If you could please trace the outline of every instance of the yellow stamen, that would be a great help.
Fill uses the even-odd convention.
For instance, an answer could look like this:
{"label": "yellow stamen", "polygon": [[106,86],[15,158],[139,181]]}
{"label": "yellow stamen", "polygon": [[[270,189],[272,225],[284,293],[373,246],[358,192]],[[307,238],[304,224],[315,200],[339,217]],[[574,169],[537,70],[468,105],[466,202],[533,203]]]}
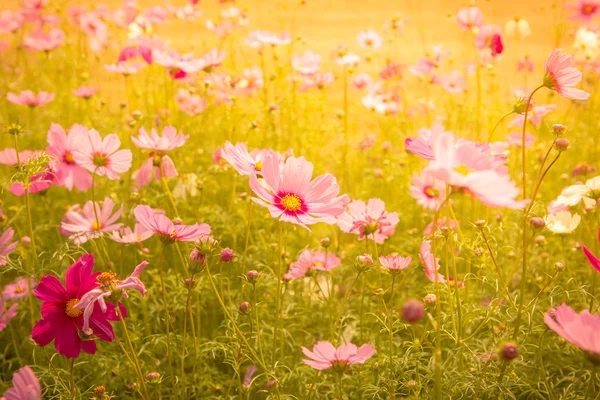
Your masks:
{"label": "yellow stamen", "polygon": [[287,194],[282,197],[281,202],[284,208],[288,211],[296,211],[300,209],[302,205],[302,203],[300,199],[297,195],[293,194]]}
{"label": "yellow stamen", "polygon": [[83,310],[79,309],[75,309],[74,307],[79,301],[80,300],[76,298],[74,299],[70,299],[67,303],[65,307],[65,313],[70,317],[75,318],[80,316],[83,314]]}

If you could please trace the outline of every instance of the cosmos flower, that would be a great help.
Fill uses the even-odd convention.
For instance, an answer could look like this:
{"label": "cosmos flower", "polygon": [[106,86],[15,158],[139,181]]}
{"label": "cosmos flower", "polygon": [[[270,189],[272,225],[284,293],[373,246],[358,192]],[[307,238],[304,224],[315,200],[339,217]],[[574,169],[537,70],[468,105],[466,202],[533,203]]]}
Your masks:
{"label": "cosmos flower", "polygon": [[29,294],[29,290],[33,289],[37,286],[37,282],[32,278],[18,278],[15,282],[11,284],[7,284],[3,289],[1,297],[7,300],[17,300],[25,297]]}
{"label": "cosmos flower", "polygon": [[36,94],[30,90],[26,90],[18,94],[13,93],[9,92],[7,95],[7,100],[14,104],[23,105],[27,105],[33,107],[42,106],[49,103],[55,98],[55,94],[42,91]]}
{"label": "cosmos flower", "polygon": [[[42,277],[34,293],[42,303],[41,310],[42,318],[35,324],[32,334],[32,338],[38,345],[43,347],[54,341],[54,345],[57,351],[67,358],[78,358],[81,350],[88,354],[95,354],[96,350],[95,338],[110,342],[114,339],[114,333],[110,321],[119,321],[112,303],[107,304],[107,312],[103,312],[98,304],[95,305],[90,318],[90,327],[95,335],[84,340],[80,335],[84,324],[83,311],[74,307],[86,293],[100,286],[96,279],[101,273],[92,273],[95,258],[90,254],[85,254],[67,269],[65,280],[66,288],[55,276],[47,275]],[[120,304],[120,314],[125,315],[125,308]]]}
{"label": "cosmos flower", "polygon": [[175,98],[176,102],[180,109],[182,111],[188,115],[193,117],[201,113],[205,110],[208,105],[208,100],[192,93],[185,89],[179,89],[176,94]]}
{"label": "cosmos flower", "polygon": [[88,171],[76,164],[73,155],[74,151],[78,148],[78,141],[86,135],[88,130],[86,127],[76,124],[69,129],[68,133],[58,124],[52,123],[47,135],[48,146],[45,151],[52,157],[52,168],[56,176],[57,184],[66,187],[69,191],[75,187],[81,191],[87,191],[91,186],[92,182],[92,178]]}
{"label": "cosmos flower", "polygon": [[131,139],[134,145],[139,148],[151,150],[148,154],[148,158],[137,172],[137,185],[141,187],[151,182],[153,177],[158,180],[164,177],[169,178],[177,176],[178,173],[172,160],[166,153],[184,145],[189,136],[182,133],[178,133],[176,129],[170,126],[163,128],[161,137],[153,127],[149,135],[143,127],[139,129],[139,137],[132,137]]}
{"label": "cosmos flower", "polygon": [[53,50],[59,47],[64,43],[66,35],[61,29],[53,28],[47,33],[46,33],[40,29],[34,31],[23,39],[23,44],[27,49],[37,51],[47,51]]}
{"label": "cosmos flower", "polygon": [[383,43],[383,40],[379,34],[375,30],[371,29],[366,31],[361,31],[357,36],[357,41],[360,46],[367,49],[371,50],[375,50],[381,48]]}
{"label": "cosmos flower", "polygon": [[425,170],[419,175],[414,175],[412,179],[412,183],[409,189],[411,194],[418,204],[425,208],[432,210],[436,210],[444,201],[446,196],[445,186],[443,182],[436,179]]}
{"label": "cosmos flower", "polygon": [[50,166],[47,166],[43,171],[32,176],[29,180],[29,182],[26,189],[24,184],[20,182],[16,182],[11,185],[10,190],[15,196],[24,196],[27,189],[27,194],[32,194],[46,190],[57,183],[56,175]]}
{"label": "cosmos flower", "polygon": [[18,315],[17,311],[18,305],[17,303],[13,304],[9,307],[4,304],[5,301],[1,295],[0,297],[0,332],[5,329],[8,325],[10,321]]}
{"label": "cosmos flower", "polygon": [[258,30],[250,33],[245,41],[248,46],[255,48],[261,48],[266,45],[275,46],[281,45],[285,45],[291,43],[291,36],[286,32],[279,35],[274,33],[262,30]]}
{"label": "cosmos flower", "polygon": [[119,54],[117,62],[119,63],[123,62],[127,62],[133,59],[137,59],[141,58],[144,62],[150,65],[152,64],[152,50],[150,47],[142,45],[135,45],[133,46],[127,46],[123,48]]}
{"label": "cosmos flower", "polygon": [[119,150],[121,143],[119,137],[115,134],[109,134],[103,139],[95,129],[90,129],[77,140],[76,147],[72,153],[74,161],[81,167],[99,176],[105,176],[109,179],[114,180],[119,178],[119,174],[127,171],[131,168],[132,160],[132,154],[129,149]]}
{"label": "cosmos flower", "polygon": [[9,400],[41,400],[41,386],[36,376],[29,366],[25,366],[13,374],[12,382],[13,386],[5,391],[2,399]]}
{"label": "cosmos flower", "polygon": [[[588,261],[592,266],[595,269],[599,272],[600,272],[600,260],[584,245],[583,244],[582,249]],[[598,235],[598,240],[600,244],[600,230],[599,228]]]}
{"label": "cosmos flower", "polygon": [[255,172],[250,177],[250,186],[257,196],[252,198],[255,202],[268,209],[272,217],[285,222],[296,224],[310,230],[307,226],[320,222],[332,224],[336,222],[336,217],[343,213],[346,206],[350,200],[347,195],[338,196],[340,188],[332,174],[324,174],[312,179],[314,165],[302,157],[288,157],[282,169],[278,157],[270,154],[263,159],[262,178],[261,182]]}
{"label": "cosmos flower", "polygon": [[469,7],[460,9],[457,14],[457,21],[461,29],[466,30],[473,30],[474,28],[478,28],[482,26],[484,21],[483,15],[481,11],[476,7]]}
{"label": "cosmos flower", "polygon": [[313,52],[309,50],[302,54],[293,56],[291,64],[293,69],[297,72],[302,75],[313,75],[319,72],[321,65],[322,58],[320,54]]}
{"label": "cosmos flower", "polygon": [[396,273],[401,271],[408,267],[412,260],[412,257],[406,257],[389,255],[387,256],[383,256],[379,257],[379,261],[384,269],[385,268],[388,272],[392,273]]}
{"label": "cosmos flower", "polygon": [[568,234],[573,232],[578,226],[581,221],[581,216],[578,214],[572,214],[568,211],[562,211],[555,214],[549,214],[544,217],[547,229],[556,234]]}
{"label": "cosmos flower", "polygon": [[34,157],[38,157],[42,152],[38,150],[27,150],[19,151],[18,158],[16,152],[14,148],[7,148],[0,150],[0,164],[4,165],[15,166],[19,165],[19,161],[22,165],[23,164],[27,163],[30,158]]}
{"label": "cosmos flower", "polygon": [[580,184],[569,186],[563,189],[561,193],[556,200],[554,204],[556,206],[564,206],[571,207],[576,205],[583,201],[586,208],[591,208],[595,206],[600,196],[600,176],[597,176],[586,181],[585,184]]}
{"label": "cosmos flower", "polygon": [[281,157],[280,155],[272,150],[266,149],[260,150],[256,149],[249,153],[245,143],[240,142],[234,145],[227,140],[221,151],[221,157],[225,160],[241,175],[248,176],[254,173],[261,174],[263,167],[264,160],[267,155],[272,155],[276,161],[280,161]]}
{"label": "cosmos flower", "polygon": [[431,251],[431,241],[427,240],[423,241],[420,247],[419,254],[424,266],[425,276],[432,282],[445,283],[445,277],[438,272],[440,268],[439,259],[435,257]]}
{"label": "cosmos flower", "polygon": [[600,1],[596,0],[574,0],[574,3],[569,3],[565,6],[572,11],[574,12],[570,17],[571,20],[579,21],[589,23],[597,16],[600,11]]}
{"label": "cosmos flower", "polygon": [[570,66],[573,62],[573,57],[569,54],[560,54],[563,49],[557,48],[552,53],[546,61],[545,66],[544,86],[559,93],[568,99],[579,100],[587,100],[590,94],[584,91],[573,87],[581,81],[582,77],[582,73],[576,68]]}
{"label": "cosmos flower", "polygon": [[352,233],[359,235],[359,241],[368,238],[372,239],[377,243],[383,243],[384,240],[394,235],[396,226],[399,221],[398,212],[388,213],[385,209],[385,204],[381,199],[373,198],[368,200],[367,204],[360,200],[355,200],[348,204],[347,209],[343,214],[338,217],[338,225],[343,232]]}
{"label": "cosmos flower", "polygon": [[548,327],[564,339],[592,356],[596,357],[600,356],[600,341],[598,341],[598,332],[600,332],[600,315],[594,314],[590,314],[588,310],[584,310],[578,314],[571,308],[564,303],[555,309],[555,312],[546,312],[544,315],[544,320]]}
{"label": "cosmos flower", "polygon": [[65,214],[65,218],[61,223],[61,228],[70,233],[69,239],[73,240],[76,244],[82,244],[91,239],[99,238],[103,232],[113,232],[119,230],[123,223],[115,223],[122,213],[124,209],[120,208],[113,214],[114,204],[113,200],[106,196],[102,205],[88,200],[81,211],[71,210]]}
{"label": "cosmos flower", "polygon": [[443,74],[439,76],[439,82],[440,86],[450,93],[454,95],[462,94],[467,87],[467,83],[463,75],[456,71],[453,71],[448,74]]}
{"label": "cosmos flower", "polygon": [[191,225],[175,224],[167,217],[161,214],[155,213],[149,206],[143,205],[138,205],[134,210],[134,214],[139,224],[145,228],[159,235],[160,239],[166,244],[174,243],[176,241],[192,242],[199,238],[210,235],[211,230],[208,224],[197,224]]}
{"label": "cosmos flower", "polygon": [[155,233],[150,230],[144,227],[141,224],[137,223],[134,226],[133,232],[130,227],[124,227],[116,231],[113,231],[110,238],[116,242],[126,244],[138,244],[146,240],[151,237]]}
{"label": "cosmos flower", "polygon": [[323,251],[312,252],[309,250],[304,250],[300,255],[297,261],[291,264],[288,272],[284,275],[284,279],[288,280],[293,279],[298,279],[304,277],[310,270],[330,271],[339,265],[340,259],[334,254],[329,253],[327,254]]}
{"label": "cosmos flower", "polygon": [[81,86],[79,87],[72,90],[72,91],[74,95],[83,99],[88,99],[94,96],[97,92],[97,88],[90,86]]}
{"label": "cosmos flower", "polygon": [[342,372],[346,370],[350,365],[357,364],[362,364],[372,357],[376,352],[372,345],[368,344],[363,345],[359,348],[351,342],[340,346],[336,349],[329,341],[321,341],[314,345],[312,352],[303,346],[301,351],[309,358],[302,361],[307,365],[319,370],[325,370],[331,368],[337,371]]}
{"label": "cosmos flower", "polygon": [[4,231],[0,237],[0,266],[5,266],[8,262],[8,255],[14,251],[18,243],[17,241],[10,243],[14,236],[14,232],[13,228],[9,228]]}

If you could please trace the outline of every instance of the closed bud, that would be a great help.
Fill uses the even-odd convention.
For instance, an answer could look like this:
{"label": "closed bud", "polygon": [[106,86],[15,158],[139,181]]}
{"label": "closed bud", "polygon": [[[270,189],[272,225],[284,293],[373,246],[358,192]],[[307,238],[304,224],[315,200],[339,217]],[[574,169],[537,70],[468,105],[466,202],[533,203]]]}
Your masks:
{"label": "closed bud", "polygon": [[258,271],[254,270],[251,270],[247,272],[246,276],[249,282],[253,284],[257,281],[260,275]]}
{"label": "closed bud", "polygon": [[542,229],[544,228],[546,224],[543,218],[537,217],[532,217],[529,222],[532,228],[537,229]]}
{"label": "closed bud", "polygon": [[565,151],[569,146],[569,140],[565,138],[560,138],[556,140],[555,145],[556,149],[559,151]]}
{"label": "closed bud", "polygon": [[563,134],[565,132],[566,128],[564,125],[560,124],[555,124],[552,126],[552,130],[554,134],[559,135]]}
{"label": "closed bud", "polygon": [[558,261],[555,265],[555,269],[558,271],[562,271],[565,267],[563,263],[559,262]]}
{"label": "closed bud", "polygon": [[151,372],[147,374],[146,374],[145,378],[149,381],[155,383],[156,383],[160,382],[161,374],[157,372]]}
{"label": "closed bud", "polygon": [[436,303],[437,299],[436,295],[434,294],[427,294],[424,298],[425,303],[429,304],[433,304]]}
{"label": "closed bud", "polygon": [[326,237],[322,239],[321,238],[320,243],[323,248],[327,248],[329,247],[331,243],[330,238]]}
{"label": "closed bud", "polygon": [[222,262],[229,262],[233,261],[235,257],[235,253],[232,249],[228,248],[223,248],[220,254],[220,258]]}
{"label": "closed bud", "polygon": [[183,224],[183,222],[182,218],[178,217],[177,217],[173,219],[173,224],[175,225],[179,225]]}
{"label": "closed bud", "polygon": [[248,302],[243,302],[239,305],[239,309],[240,313],[245,314],[249,313],[250,305]]}
{"label": "closed bud", "polygon": [[499,352],[502,358],[507,361],[510,361],[514,359],[518,356],[518,348],[514,343],[508,342],[502,345],[500,352]]}
{"label": "closed bud", "polygon": [[416,323],[420,321],[423,317],[425,313],[423,303],[415,299],[411,299],[404,303],[402,310],[402,315],[404,320],[410,323]]}

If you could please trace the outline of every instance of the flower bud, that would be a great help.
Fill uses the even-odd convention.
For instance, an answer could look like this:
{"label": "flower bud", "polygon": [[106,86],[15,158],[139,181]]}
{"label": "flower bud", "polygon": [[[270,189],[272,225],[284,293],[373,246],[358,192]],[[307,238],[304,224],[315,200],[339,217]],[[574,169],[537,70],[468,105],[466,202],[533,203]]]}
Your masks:
{"label": "flower bud", "polygon": [[499,222],[501,222],[503,219],[503,215],[500,211],[499,213],[497,213],[496,217],[496,221]]}
{"label": "flower bud", "polygon": [[106,392],[106,390],[104,386],[98,386],[94,388],[94,395],[102,397]]}
{"label": "flower bud", "polygon": [[204,235],[200,237],[194,243],[197,248],[204,251],[205,252],[212,253],[216,248],[218,244],[218,242],[213,236],[209,235]]}
{"label": "flower bud", "polygon": [[539,217],[532,217],[529,222],[531,227],[535,229],[543,229],[545,226],[546,225],[544,219]]}
{"label": "flower bud", "polygon": [[506,361],[510,361],[514,359],[518,356],[518,348],[514,343],[508,342],[502,345],[500,352],[501,357]]}
{"label": "flower bud", "polygon": [[206,265],[206,254],[205,254],[196,248],[195,248],[191,251],[190,255],[191,267],[191,271],[195,273],[200,272],[203,270]]}
{"label": "flower bud", "polygon": [[410,323],[417,323],[423,318],[424,314],[424,307],[421,301],[415,299],[411,299],[404,303],[402,310],[402,315],[404,320]]}
{"label": "flower bud", "polygon": [[539,245],[546,243],[544,242],[546,241],[544,236],[542,235],[537,235],[534,239],[535,243]]}
{"label": "flower bud", "polygon": [[371,267],[373,263],[372,255],[364,253],[366,254],[364,254],[356,257],[355,260],[355,266],[360,270],[364,271]]}
{"label": "flower bud", "polygon": [[31,238],[28,236],[24,236],[21,238],[21,242],[24,244],[30,244],[31,242]]}
{"label": "flower bud", "polygon": [[175,225],[179,225],[183,224],[183,222],[182,218],[178,217],[177,217],[173,219],[173,224]]}
{"label": "flower bud", "polygon": [[191,278],[186,278],[184,282],[184,285],[187,287],[194,288],[196,285],[196,280]]}
{"label": "flower bud", "polygon": [[561,124],[555,124],[552,126],[552,130],[554,134],[559,135],[563,134],[565,132],[566,128],[566,127]]}
{"label": "flower bud", "polygon": [[486,224],[486,221],[484,220],[478,220],[475,222],[475,226],[479,228],[483,228]]}
{"label": "flower bud", "polygon": [[246,275],[247,279],[250,283],[255,284],[259,277],[259,272],[255,270],[249,270]]}
{"label": "flower bud", "polygon": [[435,294],[427,294],[424,298],[425,303],[430,304],[434,304],[437,300],[437,298]]}
{"label": "flower bud", "polygon": [[329,247],[331,243],[330,238],[326,237],[320,240],[320,243],[323,248],[327,248]]}
{"label": "flower bud", "polygon": [[146,374],[145,378],[149,381],[155,383],[159,382],[161,377],[160,373],[156,372],[151,372],[147,374]]}
{"label": "flower bud", "polygon": [[565,138],[560,138],[556,140],[555,145],[556,149],[559,151],[565,151],[569,146],[569,140]]}
{"label": "flower bud", "polygon": [[239,309],[240,313],[245,314],[249,313],[250,305],[248,302],[243,302],[239,305]]}
{"label": "flower bud", "polygon": [[555,263],[555,269],[558,271],[562,271],[565,267],[563,263],[559,262]]}
{"label": "flower bud", "polygon": [[145,247],[141,249],[142,253],[147,255],[150,254],[150,250],[147,248]]}
{"label": "flower bud", "polygon": [[235,257],[235,253],[232,249],[226,248],[225,248],[221,251],[220,256],[220,258],[222,262],[229,262],[233,261]]}

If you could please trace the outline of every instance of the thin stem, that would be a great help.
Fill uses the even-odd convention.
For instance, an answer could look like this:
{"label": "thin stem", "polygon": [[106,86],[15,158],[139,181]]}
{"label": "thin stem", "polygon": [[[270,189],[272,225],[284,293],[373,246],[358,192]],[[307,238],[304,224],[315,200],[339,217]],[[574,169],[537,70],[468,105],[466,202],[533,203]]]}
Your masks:
{"label": "thin stem", "polygon": [[243,254],[243,260],[242,271],[244,274],[246,273],[247,253],[249,242],[250,233],[251,217],[253,200],[248,199],[248,210],[246,227],[245,236],[245,244]]}
{"label": "thin stem", "polygon": [[392,278],[392,282],[390,292],[390,297],[389,304],[387,308],[388,313],[389,337],[389,350],[390,384],[390,396],[392,399],[395,398],[395,390],[396,386],[393,380],[393,369],[394,365],[393,360],[393,325],[392,314],[394,291],[394,285],[396,277],[396,273],[393,273]]}
{"label": "thin stem", "polygon": [[490,143],[493,136],[493,135],[498,127],[501,123],[503,121],[508,117],[514,113],[514,110],[513,110],[501,117],[492,130],[489,135],[486,142],[489,143]]}
{"label": "thin stem", "polygon": [[162,297],[163,301],[164,315],[166,330],[167,342],[166,340],[167,348],[167,356],[169,367],[170,372],[173,384],[175,384],[175,378],[172,363],[171,349],[170,338],[170,317],[168,309],[168,306],[164,281],[163,262],[165,247],[167,246],[163,245],[161,249],[160,255],[159,266],[159,273],[161,288]]}

